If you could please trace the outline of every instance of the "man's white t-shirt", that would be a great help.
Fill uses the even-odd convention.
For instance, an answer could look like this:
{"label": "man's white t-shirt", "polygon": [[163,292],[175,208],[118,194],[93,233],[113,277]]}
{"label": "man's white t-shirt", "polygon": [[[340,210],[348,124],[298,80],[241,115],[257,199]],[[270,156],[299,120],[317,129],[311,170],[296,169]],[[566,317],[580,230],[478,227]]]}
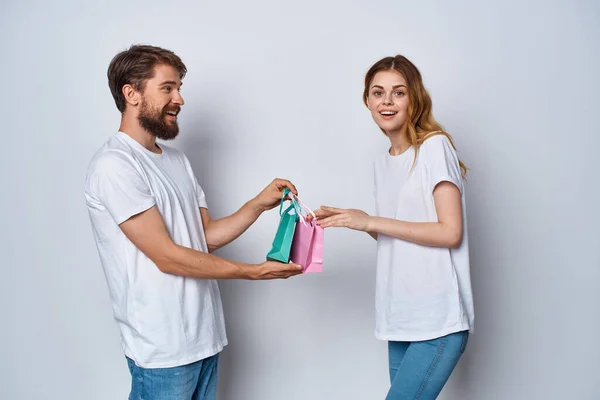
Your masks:
{"label": "man's white t-shirt", "polygon": [[207,207],[204,193],[197,181],[187,158],[181,151],[161,144],[162,154],[152,153],[124,132],[118,132],[109,139],[93,158],[89,166],[85,188],[85,195],[98,250],[107,281],[115,318],[120,329],[123,349],[126,355],[142,368],[165,368],[188,364],[218,354],[227,343],[222,305],[218,286],[215,280],[187,278],[164,273],[125,236],[118,225],[155,205],[161,214],[172,240],[179,245],[207,253],[207,247],[199,207]]}
{"label": "man's white t-shirt", "polygon": [[428,247],[380,234],[377,241],[376,314],[376,337],[382,340],[395,341],[418,341],[434,339],[451,333],[473,329],[474,315],[469,265],[469,255],[464,186],[456,152],[445,135],[432,135],[420,147],[413,167],[414,153],[413,146],[399,156],[392,156],[387,152],[374,162],[377,216],[412,222],[438,222],[433,195],[433,191],[438,184],[445,181],[455,184],[460,189],[463,214],[463,238],[460,246],[455,249]]}

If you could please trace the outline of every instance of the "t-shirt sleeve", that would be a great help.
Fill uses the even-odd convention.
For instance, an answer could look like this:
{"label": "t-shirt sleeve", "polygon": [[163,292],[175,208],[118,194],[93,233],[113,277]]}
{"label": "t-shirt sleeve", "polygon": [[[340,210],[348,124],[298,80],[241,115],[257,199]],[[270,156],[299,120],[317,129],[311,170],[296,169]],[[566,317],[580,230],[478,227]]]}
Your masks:
{"label": "t-shirt sleeve", "polygon": [[109,212],[117,224],[121,224],[133,216],[147,210],[155,205],[155,198],[149,186],[142,176],[142,172],[136,167],[134,161],[116,153],[110,153],[99,157],[89,174],[87,188],[88,194]]}
{"label": "t-shirt sleeve", "polygon": [[376,199],[377,197],[377,177],[376,166],[376,162],[373,162],[372,168],[373,176],[372,197]]}
{"label": "t-shirt sleeve", "polygon": [[196,177],[190,163],[188,158],[182,152],[181,156],[183,157],[186,167],[186,169],[193,183],[196,196],[198,203],[200,208],[208,208],[205,194]]}
{"label": "t-shirt sleeve", "polygon": [[194,174],[193,179],[197,198],[199,205],[200,208],[207,208],[208,210],[208,207],[205,194],[203,190],[199,184]]}
{"label": "t-shirt sleeve", "polygon": [[428,189],[431,194],[437,185],[442,182],[447,181],[452,183],[457,186],[461,193],[463,192],[463,183],[461,171],[457,154],[449,140],[445,135],[437,135],[425,140],[421,147],[424,152],[426,164]]}

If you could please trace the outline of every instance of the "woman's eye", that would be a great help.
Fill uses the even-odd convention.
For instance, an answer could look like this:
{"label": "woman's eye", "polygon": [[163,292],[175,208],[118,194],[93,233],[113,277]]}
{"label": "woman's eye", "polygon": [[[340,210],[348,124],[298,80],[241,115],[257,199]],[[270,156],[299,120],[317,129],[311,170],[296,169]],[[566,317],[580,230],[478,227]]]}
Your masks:
{"label": "woman's eye", "polygon": [[399,92],[395,92],[395,95],[400,97],[401,96],[405,95],[404,94],[404,92],[398,91]]}
{"label": "woman's eye", "polygon": [[373,95],[376,96],[381,96],[382,94],[382,92],[380,91],[377,91],[373,92]]}

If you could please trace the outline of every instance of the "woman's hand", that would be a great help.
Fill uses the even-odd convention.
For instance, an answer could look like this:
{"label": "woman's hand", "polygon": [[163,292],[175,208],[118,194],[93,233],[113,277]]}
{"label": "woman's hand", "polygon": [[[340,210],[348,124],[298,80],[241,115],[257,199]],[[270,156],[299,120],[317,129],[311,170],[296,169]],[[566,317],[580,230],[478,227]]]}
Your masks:
{"label": "woman's hand", "polygon": [[344,227],[355,230],[367,232],[371,218],[368,214],[361,210],[353,209],[343,209],[325,206],[322,206],[314,212],[317,217],[317,224],[323,228],[336,227]]}

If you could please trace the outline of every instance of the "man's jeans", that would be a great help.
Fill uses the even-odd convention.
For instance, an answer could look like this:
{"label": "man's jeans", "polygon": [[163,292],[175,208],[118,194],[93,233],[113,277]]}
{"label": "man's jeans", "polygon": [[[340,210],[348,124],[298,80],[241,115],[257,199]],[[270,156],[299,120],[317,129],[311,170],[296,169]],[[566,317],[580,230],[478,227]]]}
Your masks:
{"label": "man's jeans", "polygon": [[211,357],[187,365],[170,368],[159,368],[147,369],[136,366],[133,360],[127,358],[128,365],[132,378],[132,386],[129,400],[215,400],[217,387],[218,363],[219,353]]}

